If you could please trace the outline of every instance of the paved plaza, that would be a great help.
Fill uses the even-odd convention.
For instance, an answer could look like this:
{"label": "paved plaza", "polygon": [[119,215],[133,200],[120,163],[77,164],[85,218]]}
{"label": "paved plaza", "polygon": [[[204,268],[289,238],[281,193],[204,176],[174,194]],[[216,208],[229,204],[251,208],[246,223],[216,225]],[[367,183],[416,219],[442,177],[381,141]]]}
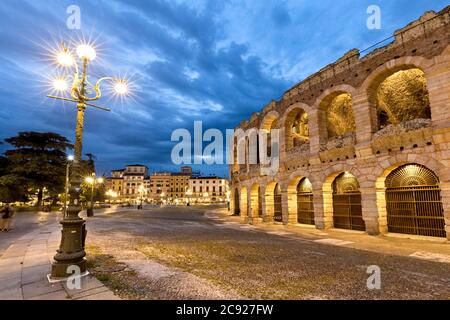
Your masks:
{"label": "paved plaza", "polygon": [[[206,207],[146,207],[144,211],[127,208],[100,210],[87,221],[88,234],[87,241],[88,265],[91,275],[83,279],[81,289],[72,291],[63,283],[49,284],[45,276],[50,272],[50,262],[59,243],[60,229],[56,216],[43,224],[36,224],[23,235],[19,224],[12,233],[0,235],[0,242],[9,241],[9,246],[1,251],[0,264],[0,299],[232,299],[450,299],[450,244],[444,240],[407,237],[395,235],[373,237],[360,232],[335,230],[319,230],[309,227],[277,225],[245,225],[240,223],[240,218],[229,214],[226,209]],[[367,288],[368,267],[376,265],[381,269],[381,288],[372,290]]]}

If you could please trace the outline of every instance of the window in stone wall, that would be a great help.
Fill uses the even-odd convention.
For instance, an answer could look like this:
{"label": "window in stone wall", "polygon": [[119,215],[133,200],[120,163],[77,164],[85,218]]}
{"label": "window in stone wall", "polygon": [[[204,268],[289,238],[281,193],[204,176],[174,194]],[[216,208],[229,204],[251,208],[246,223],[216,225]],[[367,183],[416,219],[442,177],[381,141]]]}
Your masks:
{"label": "window in stone wall", "polygon": [[419,119],[431,119],[431,112],[425,75],[420,69],[414,68],[413,69],[403,70],[397,72],[387,77],[378,87],[376,93],[376,102],[378,121],[378,129],[383,129],[390,125],[395,125]]}

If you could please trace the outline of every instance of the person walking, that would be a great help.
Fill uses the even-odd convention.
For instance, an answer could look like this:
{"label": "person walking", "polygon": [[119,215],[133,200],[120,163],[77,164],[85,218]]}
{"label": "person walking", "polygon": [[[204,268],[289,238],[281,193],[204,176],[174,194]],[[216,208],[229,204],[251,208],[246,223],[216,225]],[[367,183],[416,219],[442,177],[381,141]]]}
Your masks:
{"label": "person walking", "polygon": [[4,232],[9,232],[11,228],[12,219],[13,219],[15,212],[13,206],[7,204],[0,210],[1,216],[1,231]]}

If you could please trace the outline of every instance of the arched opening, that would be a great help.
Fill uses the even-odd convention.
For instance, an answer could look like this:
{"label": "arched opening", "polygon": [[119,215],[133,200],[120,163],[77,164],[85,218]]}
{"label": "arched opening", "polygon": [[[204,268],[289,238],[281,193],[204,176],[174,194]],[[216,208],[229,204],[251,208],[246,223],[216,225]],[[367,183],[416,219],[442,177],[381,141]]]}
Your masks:
{"label": "arched opening", "polygon": [[286,150],[288,151],[294,148],[300,148],[304,145],[309,143],[309,118],[307,113],[303,109],[299,108],[295,108],[289,112],[286,118],[285,126],[286,144]]}
{"label": "arched opening", "polygon": [[423,71],[417,68],[408,68],[385,75],[380,76],[381,78],[372,85],[372,93],[369,97],[371,104],[376,107],[377,125],[377,130],[382,130],[388,127],[401,125],[408,129],[413,129],[428,125],[431,118],[431,111],[425,75]]}
{"label": "arched opening", "polygon": [[406,164],[392,171],[387,177],[385,181],[386,191],[386,203],[388,230],[390,232],[419,235],[423,236],[446,237],[445,226],[444,213],[439,183],[439,179],[433,171],[421,165],[415,164]]}
{"label": "arched opening", "polygon": [[340,148],[354,144],[356,137],[356,129],[355,120],[353,112],[353,106],[352,97],[350,93],[342,91],[336,91],[325,97],[321,102],[319,106],[319,119],[320,125],[319,132],[319,136],[321,147],[321,151],[330,150],[336,148]]}
{"label": "arched opening", "polygon": [[257,216],[258,217],[262,217],[262,197],[261,193],[260,186],[256,184],[254,184],[251,189],[251,208],[253,217]]}
{"label": "arched opening", "polygon": [[277,183],[275,186],[273,194],[274,214],[274,221],[278,222],[282,222],[283,221],[282,212],[282,201],[281,188],[279,184]]}
{"label": "arched opening", "polygon": [[313,194],[312,189],[312,185],[308,178],[304,178],[299,181],[297,188],[297,219],[298,223],[303,224],[308,224],[313,225],[315,224],[314,215]]}
{"label": "arched opening", "polygon": [[[267,114],[262,122],[260,129],[267,135],[265,140],[266,146],[262,140],[258,142],[262,144],[260,149],[266,154],[264,158],[268,158],[277,157],[279,150],[278,151],[279,146],[278,145],[279,141],[277,141],[278,135],[275,135],[273,132],[274,129],[278,129],[278,117],[279,117],[277,112],[272,111]],[[274,146],[272,146],[272,142],[274,142]]]}
{"label": "arched opening", "polygon": [[[277,156],[276,151],[277,148],[273,148],[272,144],[273,136],[273,130],[277,128],[278,124],[278,121],[275,119],[271,124],[269,130],[267,134],[267,157],[272,158],[270,157],[275,157]],[[275,141],[274,141],[275,143],[277,142]]]}
{"label": "arched opening", "polygon": [[333,191],[333,223],[335,228],[365,231],[365,223],[362,217],[361,195],[358,181],[355,176],[348,172],[343,172],[337,176],[332,185]]}
{"label": "arched opening", "polygon": [[234,192],[234,215],[240,215],[240,197],[238,189],[236,188]]}
{"label": "arched opening", "polygon": [[338,137],[345,136],[354,133],[356,129],[355,121],[353,113],[352,102],[352,98],[350,94],[346,92],[335,92],[327,97],[321,102],[320,109],[325,111],[326,118],[326,122],[327,134],[328,139]]}

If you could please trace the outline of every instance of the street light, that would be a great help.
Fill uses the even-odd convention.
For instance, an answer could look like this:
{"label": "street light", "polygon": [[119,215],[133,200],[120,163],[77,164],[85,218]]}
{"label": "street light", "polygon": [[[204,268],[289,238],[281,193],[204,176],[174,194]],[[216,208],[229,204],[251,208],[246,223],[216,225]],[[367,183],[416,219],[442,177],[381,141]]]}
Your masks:
{"label": "street light", "polygon": [[138,206],[138,210],[142,210],[143,208],[143,198],[145,191],[145,187],[142,185],[141,185],[138,190],[139,190],[140,198],[140,205]]}
{"label": "street light", "polygon": [[103,178],[97,178],[95,177],[95,173],[93,173],[91,177],[86,177],[85,180],[86,183],[91,186],[90,203],[90,205],[88,209],[87,210],[87,216],[90,217],[94,216],[94,196],[95,186],[98,184],[102,184],[103,182]]}
{"label": "street light", "polygon": [[190,206],[190,202],[192,194],[193,194],[191,190],[189,188],[186,192],[187,200],[187,206]]}
{"label": "street light", "polygon": [[[81,275],[86,274],[85,243],[86,233],[85,220],[79,217],[79,212],[81,211],[80,198],[82,177],[81,170],[82,144],[85,111],[87,107],[92,107],[107,111],[111,110],[91,103],[102,98],[101,83],[108,81],[112,83],[112,88],[118,95],[126,95],[128,86],[125,80],[111,77],[104,77],[99,79],[92,85],[88,76],[88,66],[96,57],[96,51],[94,47],[88,44],[82,44],[75,48],[70,49],[63,43],[55,58],[59,65],[64,68],[65,77],[60,77],[53,80],[53,86],[60,95],[48,95],[49,98],[76,103],[77,110],[74,156],[70,178],[70,186],[68,192],[70,200],[64,218],[61,222],[62,226],[62,234],[61,243],[53,261],[50,280],[60,280],[68,278],[72,273],[67,272],[69,267],[78,267]],[[75,51],[79,59],[72,53]]]}

